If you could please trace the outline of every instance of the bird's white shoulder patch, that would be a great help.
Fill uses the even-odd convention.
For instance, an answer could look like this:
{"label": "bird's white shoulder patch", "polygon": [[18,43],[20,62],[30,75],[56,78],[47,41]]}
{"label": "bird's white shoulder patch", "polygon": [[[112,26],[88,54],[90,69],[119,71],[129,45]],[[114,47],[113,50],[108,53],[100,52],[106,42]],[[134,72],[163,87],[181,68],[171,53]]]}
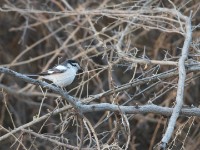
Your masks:
{"label": "bird's white shoulder patch", "polygon": [[50,70],[48,70],[49,75],[50,74],[54,73],[54,71]]}
{"label": "bird's white shoulder patch", "polygon": [[55,67],[56,69],[61,70],[66,70],[68,68],[62,65],[59,65]]}

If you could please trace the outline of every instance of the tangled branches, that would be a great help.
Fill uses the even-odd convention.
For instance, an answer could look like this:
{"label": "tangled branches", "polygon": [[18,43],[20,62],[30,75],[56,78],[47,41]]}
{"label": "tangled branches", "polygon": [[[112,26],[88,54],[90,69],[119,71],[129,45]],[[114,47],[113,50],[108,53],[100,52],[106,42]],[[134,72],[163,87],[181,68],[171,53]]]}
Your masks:
{"label": "tangled branches", "polygon": [[[29,149],[33,147],[48,149],[59,147],[59,149],[144,149],[176,147],[178,149],[184,148],[195,149],[200,143],[191,145],[187,135],[196,133],[193,129],[198,129],[198,121],[195,116],[200,117],[200,112],[197,100],[199,96],[198,88],[199,66],[198,27],[195,23],[198,10],[197,5],[189,5],[182,3],[168,1],[162,4],[156,1],[145,2],[141,1],[134,2],[126,1],[122,3],[113,2],[105,0],[101,3],[88,1],[84,2],[70,3],[64,0],[58,1],[48,1],[42,2],[21,0],[15,3],[5,2],[0,9],[2,16],[3,22],[10,22],[16,17],[15,23],[3,27],[7,29],[2,31],[12,44],[6,44],[5,39],[1,39],[2,46],[0,50],[1,54],[0,64],[1,96],[1,129],[0,144],[7,148],[10,142],[13,148],[20,148]],[[41,80],[30,78],[23,74],[34,74],[46,70],[54,64],[58,64],[66,58],[75,59],[80,62],[85,71],[78,75],[75,83],[66,88],[67,92]],[[162,117],[171,117],[168,122]]]}

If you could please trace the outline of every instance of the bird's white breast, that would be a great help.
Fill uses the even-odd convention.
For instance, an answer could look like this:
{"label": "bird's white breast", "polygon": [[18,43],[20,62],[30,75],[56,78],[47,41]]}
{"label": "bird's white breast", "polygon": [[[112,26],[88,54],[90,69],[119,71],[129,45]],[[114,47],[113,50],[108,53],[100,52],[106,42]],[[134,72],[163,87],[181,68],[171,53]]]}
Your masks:
{"label": "bird's white breast", "polygon": [[77,70],[72,68],[71,69],[64,71],[66,72],[54,74],[45,76],[43,76],[43,78],[51,81],[55,84],[61,87],[64,87],[71,84],[75,78]]}

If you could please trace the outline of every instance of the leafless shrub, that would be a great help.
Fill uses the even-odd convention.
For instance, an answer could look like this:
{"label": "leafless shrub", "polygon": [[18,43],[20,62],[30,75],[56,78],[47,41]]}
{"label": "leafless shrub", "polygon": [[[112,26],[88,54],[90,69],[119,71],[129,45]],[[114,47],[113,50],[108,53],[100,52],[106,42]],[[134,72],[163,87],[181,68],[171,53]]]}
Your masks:
{"label": "leafless shrub", "polygon": [[[1,74],[0,78],[1,98],[1,111],[0,116],[1,128],[0,147],[7,149],[123,149],[159,149],[160,147],[172,149],[196,149],[200,144],[198,139],[199,119],[195,116],[200,116],[200,110],[196,108],[199,104],[199,82],[198,78],[199,74],[199,23],[199,2],[191,1],[185,2],[181,1],[126,1],[122,2],[114,1],[68,1],[64,0],[40,1],[19,0],[2,2],[0,18],[1,33],[0,60]],[[57,88],[25,77],[20,74],[15,79],[16,73],[11,70],[24,74],[31,74],[38,73],[66,59],[75,59],[79,61],[85,72],[79,75],[75,83],[66,88],[69,93],[64,93]],[[10,70],[2,67],[10,68]]]}

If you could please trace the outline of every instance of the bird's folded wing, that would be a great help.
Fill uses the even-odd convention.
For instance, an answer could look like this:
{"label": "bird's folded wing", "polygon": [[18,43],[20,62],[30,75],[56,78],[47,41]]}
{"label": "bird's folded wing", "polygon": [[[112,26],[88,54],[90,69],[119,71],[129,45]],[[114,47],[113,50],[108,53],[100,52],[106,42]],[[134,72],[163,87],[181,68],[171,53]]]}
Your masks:
{"label": "bird's folded wing", "polygon": [[56,74],[65,72],[67,69],[67,67],[59,65],[57,66],[52,69],[47,70],[47,71],[39,73],[39,75],[43,76],[46,75]]}

